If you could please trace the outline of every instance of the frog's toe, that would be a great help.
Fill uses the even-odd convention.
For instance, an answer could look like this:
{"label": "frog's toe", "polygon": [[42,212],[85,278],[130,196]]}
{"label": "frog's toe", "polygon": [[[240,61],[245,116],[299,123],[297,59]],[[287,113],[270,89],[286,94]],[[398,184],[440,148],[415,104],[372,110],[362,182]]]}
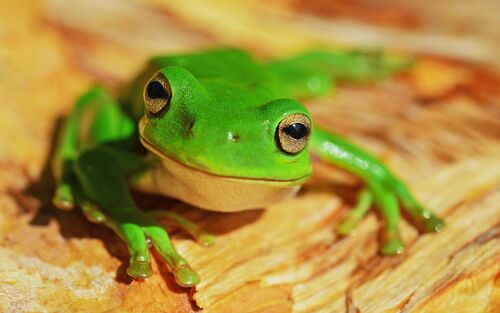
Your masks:
{"label": "frog's toe", "polygon": [[98,211],[93,211],[92,213],[87,215],[87,219],[92,222],[95,223],[102,223],[106,222],[106,217],[102,212]]}
{"label": "frog's toe", "polygon": [[197,242],[203,246],[208,247],[208,246],[212,246],[215,242],[215,236],[209,233],[203,232],[196,236],[196,238]]}
{"label": "frog's toe", "polygon": [[352,216],[349,216],[339,224],[338,225],[335,230],[340,236],[346,236],[352,233],[357,225],[359,221],[360,220]]}
{"label": "frog's toe", "polygon": [[432,214],[428,217],[422,219],[421,226],[422,231],[427,232],[440,232],[443,228],[445,224],[443,220],[436,216]]}
{"label": "frog's toe", "polygon": [[98,209],[98,207],[91,203],[87,202],[83,204],[82,205],[82,210],[88,220],[94,223],[104,223],[107,219],[105,215]]}
{"label": "frog's toe", "polygon": [[200,277],[187,263],[183,263],[185,264],[180,265],[176,268],[173,271],[177,284],[178,284],[183,287],[191,287],[199,283],[200,281]]}
{"label": "frog's toe", "polygon": [[150,225],[143,227],[145,231],[159,255],[168,263],[177,283],[181,286],[186,287],[190,287],[196,285],[200,280],[199,275],[189,266],[187,262],[176,250],[171,242],[167,233],[161,225]]}
{"label": "frog's toe", "polygon": [[135,279],[142,279],[150,277],[153,273],[150,261],[141,259],[131,259],[130,264],[127,270],[127,274],[134,278]]}
{"label": "frog's toe", "polygon": [[69,185],[65,184],[60,184],[57,188],[54,196],[52,200],[54,206],[58,208],[59,209],[66,210],[70,210],[74,208],[74,199],[71,188]]}
{"label": "frog's toe", "polygon": [[404,245],[402,241],[399,237],[400,236],[394,236],[385,240],[384,240],[380,249],[380,253],[384,255],[396,255],[400,254],[404,252]]}

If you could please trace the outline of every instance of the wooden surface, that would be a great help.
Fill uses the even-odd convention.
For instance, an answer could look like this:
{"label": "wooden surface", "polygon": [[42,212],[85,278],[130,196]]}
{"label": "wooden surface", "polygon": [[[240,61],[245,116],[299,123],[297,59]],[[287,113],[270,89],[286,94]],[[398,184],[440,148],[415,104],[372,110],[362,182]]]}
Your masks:
{"label": "wooden surface", "polygon": [[[415,5],[397,1],[384,1],[376,8],[368,1],[279,1],[149,1],[48,0],[42,1],[0,1],[0,312],[194,312],[364,312],[500,312],[500,111],[498,66],[500,30],[496,12],[500,12],[497,1],[477,1],[472,8],[467,1],[421,1]],[[354,235],[339,239],[332,230],[352,204],[352,197],[358,185],[355,179],[323,164],[316,164],[316,174],[295,199],[265,209],[233,214],[208,213],[165,198],[136,196],[142,208],[172,208],[199,222],[218,236],[214,248],[201,248],[183,234],[173,230],[174,244],[200,274],[203,281],[192,291],[175,286],[164,264],[154,263],[154,276],[143,282],[130,281],[125,273],[128,258],[125,246],[110,230],[87,222],[79,211],[59,212],[50,205],[52,185],[48,162],[59,121],[72,108],[74,98],[96,80],[115,90],[132,77],[151,54],[194,49],[215,44],[241,45],[253,51],[260,57],[280,55],[313,46],[376,46],[416,53],[419,63],[410,74],[372,86],[341,86],[330,98],[306,103],[317,123],[345,135],[384,159],[391,168],[407,181],[420,200],[446,219],[447,226],[442,233],[419,236],[411,225],[403,221],[401,230],[408,249],[403,256],[382,257],[377,254],[379,219],[373,212],[366,217]]]}

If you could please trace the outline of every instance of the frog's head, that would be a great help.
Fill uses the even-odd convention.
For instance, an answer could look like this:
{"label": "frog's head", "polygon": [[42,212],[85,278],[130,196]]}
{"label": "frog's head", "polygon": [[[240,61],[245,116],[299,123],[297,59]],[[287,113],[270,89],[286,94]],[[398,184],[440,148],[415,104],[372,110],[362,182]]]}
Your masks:
{"label": "frog's head", "polygon": [[[197,190],[185,190],[190,193],[184,197],[177,192],[175,196],[201,207],[209,209],[231,211],[262,206],[297,191],[299,185],[311,175],[311,165],[307,147],[307,143],[312,129],[311,118],[305,107],[293,99],[273,99],[270,92],[260,87],[252,89],[242,87],[220,79],[197,79],[188,71],[179,67],[166,67],[157,72],[146,84],[144,91],[145,114],[140,123],[140,137],[146,147],[164,160],[165,170],[179,182],[174,183],[187,185]],[[172,185],[164,188],[177,188]],[[192,199],[199,196],[201,200]]]}

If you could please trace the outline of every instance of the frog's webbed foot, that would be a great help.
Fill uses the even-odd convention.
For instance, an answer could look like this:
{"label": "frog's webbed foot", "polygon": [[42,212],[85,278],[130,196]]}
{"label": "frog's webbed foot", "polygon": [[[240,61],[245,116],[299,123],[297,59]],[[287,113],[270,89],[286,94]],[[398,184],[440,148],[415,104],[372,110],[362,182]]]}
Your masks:
{"label": "frog's webbed foot", "polygon": [[[440,232],[445,225],[444,221],[440,218],[432,213],[428,211],[424,211],[422,213],[414,214],[414,212],[409,212],[412,210],[405,207],[404,208],[409,214],[410,219],[413,225],[422,233],[427,233]],[[425,210],[425,208],[421,209]]]}
{"label": "frog's webbed foot", "polygon": [[149,215],[158,218],[165,218],[176,226],[182,229],[191,235],[200,245],[205,246],[212,246],[215,242],[215,237],[211,234],[205,231],[197,224],[193,222],[174,212],[168,211],[158,210],[148,212]]}
{"label": "frog's webbed foot", "polygon": [[167,232],[162,226],[154,221],[150,214],[141,212],[137,210],[112,211],[107,215],[98,209],[96,205],[89,201],[84,201],[81,205],[83,212],[90,222],[101,223],[105,223],[115,230],[118,234],[127,244],[130,255],[130,261],[127,270],[128,275],[136,279],[142,279],[150,277],[153,273],[151,262],[151,256],[149,250],[149,243],[151,243],[160,256],[165,260],[174,275],[176,282],[183,287],[190,287],[196,285],[200,279],[198,274],[192,269],[184,258],[178,254],[171,242]]}
{"label": "frog's webbed foot", "polygon": [[136,279],[144,279],[149,277],[152,276],[153,272],[150,258],[146,258],[142,255],[132,255],[130,259],[129,265],[127,269],[127,274],[133,278]]}
{"label": "frog's webbed foot", "polygon": [[404,244],[400,237],[398,232],[390,229],[385,228],[382,232],[381,237],[382,244],[379,250],[381,254],[386,255],[394,255],[401,254],[404,250]]}
{"label": "frog's webbed foot", "polygon": [[127,243],[130,254],[130,261],[127,272],[131,277],[138,279],[143,279],[151,276],[153,273],[151,265],[151,257],[149,252],[148,239],[159,254],[166,262],[174,275],[176,282],[183,287],[190,287],[196,285],[200,279],[198,274],[192,269],[184,258],[178,254],[171,242],[167,232],[162,226],[154,220],[158,217],[163,217],[167,218],[177,226],[183,229],[192,235],[198,242],[204,246],[208,246],[214,244],[214,236],[206,232],[202,231],[198,225],[173,212],[165,211],[141,212],[137,210],[133,211],[129,210],[112,212],[107,216],[96,205],[90,201],[83,201],[81,204],[82,210],[89,221],[97,223],[105,223],[113,228]]}
{"label": "frog's webbed foot", "polygon": [[434,232],[440,232],[445,225],[444,221],[422,205],[416,200],[408,189],[405,184],[397,180],[392,182],[392,186],[399,198],[402,203],[405,210],[411,217],[412,221],[415,225],[420,231],[425,233]]}
{"label": "frog's webbed foot", "polygon": [[341,223],[336,228],[337,233],[341,235],[348,235],[353,231],[358,223],[368,211],[374,201],[379,209],[384,220],[384,226],[381,232],[381,240],[380,253],[384,255],[393,255],[402,253],[404,250],[404,245],[399,235],[398,229],[398,225],[400,217],[400,206],[407,212],[408,212],[415,225],[423,232],[439,232],[444,226],[444,222],[439,218],[419,203],[411,194],[405,185],[400,180],[390,177],[385,180],[375,180],[368,182],[368,187],[360,192],[357,205],[353,209]]}
{"label": "frog's webbed foot", "polygon": [[444,226],[444,222],[416,200],[403,182],[391,175],[386,177],[382,184],[372,184],[371,186],[375,193],[375,198],[385,221],[385,226],[382,235],[383,244],[380,250],[382,254],[400,254],[403,250],[403,244],[399,236],[397,226],[400,216],[399,207],[406,211],[415,225],[423,232],[439,232]]}
{"label": "frog's webbed foot", "polygon": [[176,281],[180,286],[189,287],[196,285],[200,280],[199,276],[191,267],[183,257],[179,255],[173,246],[169,238],[167,233],[163,227],[158,225],[143,227],[146,234],[147,234],[156,250],[168,264],[174,276]]}
{"label": "frog's webbed foot", "polygon": [[414,219],[414,222],[421,231],[426,232],[440,232],[443,228],[445,224],[444,221],[435,215],[431,213],[430,215],[419,217],[421,218]]}
{"label": "frog's webbed foot", "polygon": [[126,209],[122,211],[110,213],[107,217],[106,223],[114,229],[125,241],[128,247],[130,254],[130,261],[127,272],[131,277],[138,279],[143,279],[151,276],[153,273],[151,265],[151,256],[149,252],[149,241],[161,257],[165,260],[174,276],[176,281],[180,286],[189,287],[196,285],[200,279],[199,275],[191,268],[187,262],[175,249],[165,229],[147,214],[136,210]]}

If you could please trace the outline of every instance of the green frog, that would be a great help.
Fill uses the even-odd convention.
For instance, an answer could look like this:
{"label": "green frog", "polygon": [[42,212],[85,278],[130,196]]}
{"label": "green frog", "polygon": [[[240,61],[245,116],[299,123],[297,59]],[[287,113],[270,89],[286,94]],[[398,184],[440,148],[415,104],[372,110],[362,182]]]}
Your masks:
{"label": "green frog", "polygon": [[151,59],[145,69],[116,99],[102,87],[96,86],[81,96],[63,126],[53,162],[53,168],[57,183],[53,204],[60,208],[70,209],[77,205],[90,221],[107,225],[123,239],[131,255],[127,273],[136,280],[152,276],[150,249],[151,245],[168,265],[178,284],[185,287],[194,286],[200,281],[199,275],[175,249],[167,232],[157,218],[165,217],[189,233],[202,245],[212,245],[214,237],[189,220],[171,211],[141,211],[134,202],[129,188],[179,199],[202,209],[229,212],[260,208],[293,196],[312,173],[311,154],[359,177],[366,184],[359,194],[358,203],[338,226],[337,233],[348,235],[375,203],[384,219],[380,252],[385,255],[400,254],[405,247],[398,233],[400,207],[404,209],[417,225],[427,232],[439,231],[445,224],[416,200],[406,185],[375,157],[343,138],[314,125],[311,116],[300,100],[328,95],[337,81],[364,82],[375,81],[407,68],[409,63],[407,59],[377,52],[343,51],[314,51],[281,60],[258,61],[247,52],[236,48],[219,48],[184,54],[158,56]]}

